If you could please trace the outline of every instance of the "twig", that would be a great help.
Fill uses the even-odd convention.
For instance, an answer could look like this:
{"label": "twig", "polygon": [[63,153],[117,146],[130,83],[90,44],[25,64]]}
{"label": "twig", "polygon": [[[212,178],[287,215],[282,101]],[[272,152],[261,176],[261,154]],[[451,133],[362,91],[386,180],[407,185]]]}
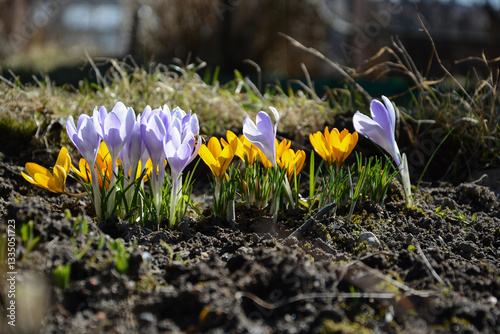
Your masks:
{"label": "twig", "polygon": [[262,78],[261,67],[255,62],[250,59],[245,59],[244,58],[243,63],[247,63],[255,68],[257,73],[258,79],[258,87],[259,91],[262,90]]}
{"label": "twig", "polygon": [[292,45],[309,53],[319,58],[324,61],[331,66],[345,78],[349,83],[353,84],[356,88],[362,95],[366,102],[369,104],[373,99],[368,92],[365,91],[363,87],[362,87],[340,66],[336,63],[326,57],[319,51],[313,48],[305,46],[293,38],[283,33],[278,34],[290,41]]}
{"label": "twig", "polygon": [[284,306],[296,302],[308,299],[322,299],[326,298],[330,299],[337,298],[341,298],[346,299],[353,298],[360,299],[358,298],[371,299],[393,299],[398,295],[395,293],[372,293],[352,292],[324,293],[320,293],[300,294],[288,299],[281,302],[270,303],[265,301],[259,297],[252,293],[247,291],[240,291],[235,294],[235,299],[239,301],[244,297],[248,298],[261,307],[266,309],[273,310]]}
{"label": "twig", "polygon": [[315,92],[314,86],[312,82],[311,78],[305,64],[303,63],[301,63],[301,67],[304,73],[306,80],[307,83],[310,90],[311,95],[315,98],[314,99],[318,101],[318,102],[322,102]]}
{"label": "twig", "polygon": [[316,215],[310,218],[305,222],[291,234],[285,239],[288,239],[292,237],[298,237],[302,234],[303,234],[305,230],[307,230],[312,223],[323,216],[330,211],[336,206],[336,203],[331,203],[322,208]]}
{"label": "twig", "polygon": [[448,283],[447,285],[436,272],[431,265],[423,252],[418,242],[414,243],[416,244],[415,246],[424,263],[429,270],[433,276],[442,286],[447,287],[448,287]]}
{"label": "twig", "polygon": [[[471,101],[475,108],[478,108],[474,101],[470,96],[468,93],[458,81],[447,69],[443,64],[440,58],[438,53],[434,42],[428,30],[422,20],[419,12],[417,10],[417,16],[423,29],[428,37],[431,43],[433,51],[437,61],[442,69],[446,74],[448,76],[454,81],[467,98]],[[463,100],[462,99],[463,102],[470,111],[470,105],[469,105]]]}

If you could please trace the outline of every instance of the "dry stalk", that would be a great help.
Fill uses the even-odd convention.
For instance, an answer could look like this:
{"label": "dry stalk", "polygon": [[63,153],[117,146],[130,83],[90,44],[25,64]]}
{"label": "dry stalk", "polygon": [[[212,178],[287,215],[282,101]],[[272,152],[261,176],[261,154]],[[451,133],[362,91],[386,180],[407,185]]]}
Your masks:
{"label": "dry stalk", "polygon": [[351,84],[355,86],[357,90],[361,93],[366,103],[369,104],[373,99],[368,92],[355,81],[353,77],[346,72],[340,65],[325,57],[322,53],[315,49],[310,47],[305,46],[293,38],[283,33],[278,33],[283,37],[287,39],[292,45],[309,53],[315,56],[324,61],[332,67],[346,80]]}

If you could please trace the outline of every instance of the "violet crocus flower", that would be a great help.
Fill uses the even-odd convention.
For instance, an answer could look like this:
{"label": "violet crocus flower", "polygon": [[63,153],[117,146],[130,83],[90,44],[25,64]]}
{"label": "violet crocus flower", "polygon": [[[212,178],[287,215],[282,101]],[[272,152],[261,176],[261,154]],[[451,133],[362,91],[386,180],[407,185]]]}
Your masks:
{"label": "violet crocus flower", "polygon": [[271,106],[270,109],[273,113],[276,121],[273,127],[273,125],[270,117],[266,112],[262,111],[257,114],[256,123],[255,123],[247,116],[243,123],[243,133],[248,140],[259,148],[272,163],[275,168],[276,166],[276,145],[275,143],[278,123],[280,118],[278,111]]}
{"label": "violet crocus flower", "polygon": [[181,133],[175,128],[171,128],[170,139],[166,144],[165,149],[165,154],[169,165],[171,170],[172,180],[175,183],[179,178],[183,171],[186,167],[194,158],[197,154],[199,150],[195,148],[195,138],[192,133],[188,133],[183,141],[181,138]]}
{"label": "violet crocus flower", "polygon": [[165,139],[167,130],[158,112],[152,111],[144,115],[141,121],[140,127],[141,131],[141,136],[153,165],[153,171],[151,177],[151,189],[157,216],[157,222],[160,223],[161,217],[161,210],[162,194],[165,171],[164,165],[165,159]]}
{"label": "violet crocus flower", "polygon": [[171,229],[174,226],[176,218],[176,212],[181,195],[182,183],[182,173],[189,163],[197,156],[201,146],[201,141],[200,139],[196,145],[195,135],[190,130],[183,133],[174,125],[170,129],[169,141],[165,144],[165,153],[171,173],[172,185],[169,221]]}
{"label": "violet crocus flower", "polygon": [[101,137],[96,130],[93,119],[87,115],[83,114],[79,117],[77,126],[76,127],[72,116],[69,116],[66,125],[67,132],[70,139],[77,148],[90,167],[90,169],[92,180],[94,199],[93,200],[96,214],[99,221],[102,221],[101,202],[101,196],[99,186],[98,175],[95,166],[96,159],[101,141]]}
{"label": "violet crocus flower", "polygon": [[79,117],[77,126],[76,127],[73,117],[69,115],[66,125],[67,132],[70,139],[90,166],[94,166],[101,140],[101,136],[96,131],[93,121],[94,120],[87,115],[83,114]]}
{"label": "violet crocus flower", "polygon": [[94,122],[96,130],[103,139],[110,153],[113,163],[114,161],[113,168],[116,168],[116,160],[132,131],[134,127],[136,118],[134,110],[131,107],[127,108],[122,102],[117,102],[109,114],[104,106],[99,109],[95,108],[93,114]]}
{"label": "violet crocus flower", "polygon": [[395,139],[395,128],[396,116],[393,104],[387,97],[382,96],[385,106],[377,100],[372,100],[370,107],[372,118],[369,117],[357,111],[353,117],[353,124],[356,131],[361,134],[367,137],[382,148],[391,155],[399,169],[402,168],[400,151]]}
{"label": "violet crocus flower", "polygon": [[401,156],[398,146],[395,139],[395,131],[396,115],[394,106],[390,100],[386,97],[382,96],[385,106],[380,102],[374,99],[371,103],[370,108],[372,119],[367,116],[362,114],[358,110],[353,117],[353,124],[356,131],[367,137],[382,148],[392,156],[400,172],[402,182],[405,194],[407,206],[413,206],[413,199],[411,193],[411,186],[408,165],[406,155]]}
{"label": "violet crocus flower", "polygon": [[96,130],[103,139],[109,151],[111,159],[111,169],[112,171],[109,186],[111,193],[108,198],[107,211],[109,215],[113,212],[115,205],[115,196],[114,187],[116,180],[117,159],[130,135],[133,129],[135,122],[135,113],[132,108],[128,108],[121,102],[117,102],[110,113],[107,112],[106,108],[102,106],[100,109],[95,108],[93,112],[94,125]]}
{"label": "violet crocus flower", "polygon": [[142,139],[141,131],[140,127],[141,115],[137,115],[137,118],[133,128],[119,156],[123,167],[126,179],[134,180],[137,172],[137,168],[142,156],[146,150],[145,145]]}

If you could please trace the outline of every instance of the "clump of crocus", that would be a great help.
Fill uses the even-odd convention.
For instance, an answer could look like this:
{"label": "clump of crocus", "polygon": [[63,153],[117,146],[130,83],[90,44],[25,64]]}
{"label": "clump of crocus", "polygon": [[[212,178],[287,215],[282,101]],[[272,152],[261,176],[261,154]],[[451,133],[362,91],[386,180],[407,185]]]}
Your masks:
{"label": "clump of crocus", "polygon": [[[221,137],[221,143],[223,147],[231,146],[235,156],[241,159],[243,168],[243,172],[237,180],[241,196],[248,208],[254,205],[260,208],[266,206],[270,195],[269,182],[267,176],[262,172],[263,166],[272,167],[272,165],[259,149],[243,135],[238,138],[233,132],[228,130],[226,135],[227,141]],[[262,164],[257,163],[260,156]],[[267,166],[266,163],[270,164]]]}
{"label": "clump of crocus", "polygon": [[[346,128],[340,132],[335,128],[331,131],[326,127],[324,133],[319,132],[309,135],[310,141],[314,149],[327,164],[329,178],[323,180],[323,186],[319,195],[319,204],[320,208],[329,204],[335,203],[337,207],[341,205],[346,201],[351,199],[352,187],[349,186],[349,181],[351,181],[350,174],[341,169],[341,165],[350,154],[356,145],[358,140],[358,136],[357,132],[350,133]],[[313,196],[314,191],[311,187],[309,195]]]}
{"label": "clump of crocus", "polygon": [[[214,194],[214,213],[218,216],[225,217],[229,221],[234,221],[234,202],[236,190],[236,182],[226,172],[234,156],[234,151],[231,145],[227,145],[223,148],[217,138],[212,137],[206,145],[202,143],[199,154],[202,159],[209,167],[213,174],[215,179],[215,185],[213,190]],[[237,144],[235,141],[234,143],[235,147]]]}
{"label": "clump of crocus", "polygon": [[395,138],[396,110],[392,102],[386,97],[382,95],[383,104],[377,100],[373,100],[370,106],[371,118],[357,111],[353,117],[354,128],[360,133],[368,138],[389,153],[394,160],[400,172],[402,182],[405,193],[406,201],[407,206],[412,206],[413,204],[407,159],[405,154],[401,155],[397,144]]}
{"label": "clump of crocus", "polygon": [[294,202],[288,179],[286,176],[287,173],[281,169],[277,162],[279,157],[291,146],[286,140],[278,144],[276,138],[278,124],[280,117],[278,112],[274,107],[269,107],[275,118],[275,123],[273,124],[269,115],[265,112],[261,111],[257,115],[255,124],[247,115],[243,123],[243,133],[247,139],[259,149],[263,155],[262,160],[265,165],[267,159],[270,163],[269,169],[273,170],[269,172],[268,181],[271,186],[270,190],[271,200],[271,212],[276,222],[283,191],[292,207],[294,206]]}
{"label": "clump of crocus", "polygon": [[71,168],[71,159],[67,149],[63,146],[60,151],[52,172],[41,166],[35,163],[28,162],[25,166],[27,173],[21,172],[22,176],[29,182],[37,186],[55,193],[62,193],[70,196],[77,197],[85,195],[87,193],[77,194],[73,194],[66,191],[66,180]]}

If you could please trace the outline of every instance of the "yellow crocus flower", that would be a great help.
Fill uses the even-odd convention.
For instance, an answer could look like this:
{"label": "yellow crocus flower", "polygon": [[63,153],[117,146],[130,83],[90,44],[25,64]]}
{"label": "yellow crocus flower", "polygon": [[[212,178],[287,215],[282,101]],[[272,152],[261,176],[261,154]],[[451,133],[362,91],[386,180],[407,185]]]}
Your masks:
{"label": "yellow crocus flower", "polygon": [[233,158],[235,154],[230,144],[222,148],[220,143],[218,139],[213,136],[209,141],[207,145],[203,144],[200,149],[199,154],[203,160],[209,167],[217,179],[217,180],[221,180],[225,173],[225,172]]}
{"label": "yellow crocus flower", "polygon": [[317,153],[331,166],[335,162],[338,168],[350,154],[357,143],[358,139],[358,134],[355,130],[351,135],[347,129],[345,129],[339,133],[338,129],[334,128],[330,133],[327,126],[324,133],[318,132],[309,136],[311,143]]}
{"label": "yellow crocus flower", "polygon": [[253,144],[243,135],[239,138],[231,131],[228,130],[226,135],[227,141],[221,138],[221,142],[224,148],[229,145],[233,149],[234,155],[238,156],[244,162],[249,165],[253,164],[259,154],[260,150]]}
{"label": "yellow crocus flower", "polygon": [[[112,166],[111,156],[104,142],[101,142],[97,156],[96,161],[95,168],[98,168],[98,173],[99,187],[102,188],[103,186],[103,176],[105,180],[104,185],[105,183],[106,190],[109,186],[109,181],[111,180]],[[91,174],[89,166],[85,159],[81,158],[79,162],[79,167],[78,169],[73,166],[72,167],[75,173],[81,177],[84,182],[91,182]]]}
{"label": "yellow crocus flower", "polygon": [[275,139],[276,149],[276,157],[277,159],[281,158],[285,151],[289,150],[291,146],[291,141],[286,141],[288,140],[284,139],[280,142],[279,143],[277,139]]}
{"label": "yellow crocus flower", "polygon": [[27,173],[21,172],[23,177],[29,182],[37,186],[48,190],[55,193],[64,193],[72,196],[76,196],[78,195],[67,193],[65,190],[65,183],[71,167],[71,159],[67,149],[63,146],[60,151],[52,173],[45,168],[35,163],[28,162],[25,166]]}
{"label": "yellow crocus flower", "polygon": [[304,166],[306,158],[306,154],[303,150],[299,150],[296,152],[292,149],[288,149],[283,152],[282,153],[281,157],[277,159],[277,162],[280,167],[285,169],[290,181],[292,177],[295,170],[298,175]]}

